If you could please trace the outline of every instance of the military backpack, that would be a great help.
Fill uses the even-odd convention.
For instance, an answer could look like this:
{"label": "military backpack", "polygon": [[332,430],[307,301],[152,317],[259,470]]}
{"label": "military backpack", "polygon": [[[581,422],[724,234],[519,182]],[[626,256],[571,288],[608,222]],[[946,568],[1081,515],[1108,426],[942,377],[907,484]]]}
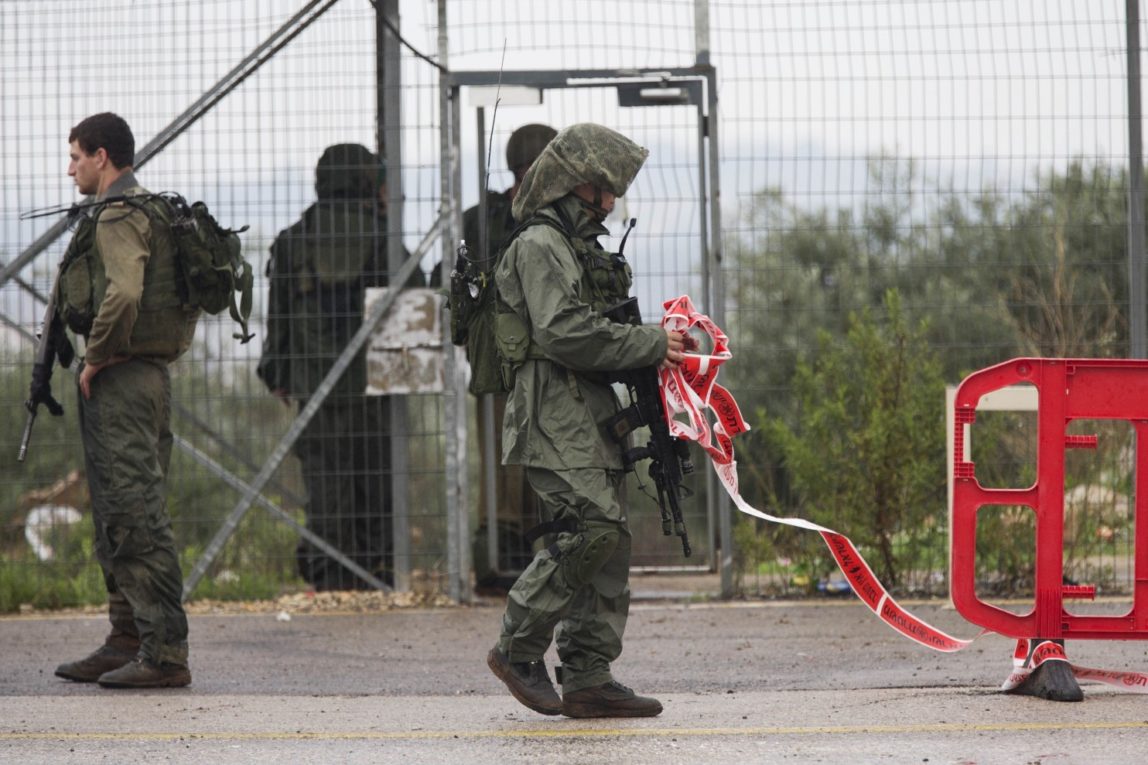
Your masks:
{"label": "military backpack", "polygon": [[88,335],[106,290],[106,275],[96,249],[95,229],[98,218],[108,205],[122,203],[143,211],[153,223],[169,233],[174,251],[175,272],[169,276],[175,283],[160,285],[163,292],[173,291],[182,305],[218,314],[227,309],[242,329],[233,336],[246,344],[252,337],[247,327],[252,305],[253,271],[243,254],[239,235],[248,228],[228,229],[220,226],[203,202],[188,204],[182,196],[173,192],[110,197],[100,202],[94,215],[81,215],[76,233],[61,262],[58,303],[61,317],[72,330],[80,334]]}
{"label": "military backpack", "polygon": [[169,192],[159,196],[174,214],[169,223],[176,242],[177,264],[181,273],[187,303],[214,315],[228,309],[232,319],[240,325],[241,331],[232,334],[244,344],[254,336],[247,328],[252,306],[253,272],[251,265],[243,256],[239,234],[247,230],[246,224],[237,230],[221,227],[201,200],[189,205],[182,196]]}

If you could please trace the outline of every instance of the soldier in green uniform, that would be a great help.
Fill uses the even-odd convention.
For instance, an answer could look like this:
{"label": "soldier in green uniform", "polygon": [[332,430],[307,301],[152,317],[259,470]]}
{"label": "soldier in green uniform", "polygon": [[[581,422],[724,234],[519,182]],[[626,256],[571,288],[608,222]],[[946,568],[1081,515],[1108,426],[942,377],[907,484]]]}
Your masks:
{"label": "soldier in green uniform", "polygon": [[[295,224],[281,232],[273,244],[268,269],[270,284],[266,338],[257,374],[283,403],[305,406],[362,323],[366,287],[387,286],[386,201],[380,159],[360,144],[338,144],[325,149],[316,166],[316,200]],[[306,527],[388,584],[393,581],[392,561],[389,428],[389,398],[366,395],[367,369],[365,349],[355,357],[295,444],[307,493]],[[300,575],[317,590],[361,589],[370,586],[306,540],[300,540],[295,554]]]}
{"label": "soldier in green uniform", "polygon": [[[539,509],[537,500],[526,481],[523,466],[515,465],[495,466],[495,492],[497,511],[499,561],[488,561],[486,490],[487,475],[486,450],[481,450],[478,522],[473,548],[477,593],[487,595],[505,595],[515,578],[530,560],[533,553],[523,535],[539,523]],[[557,131],[546,125],[534,123],[521,126],[510,135],[506,147],[506,162],[514,177],[514,184],[504,192],[486,191],[486,253],[478,253],[477,246],[481,240],[480,209],[476,204],[463,213],[464,240],[473,247],[476,255],[492,258],[505,244],[517,225],[512,215],[512,204],[528,169]],[[495,454],[501,454],[501,424],[507,396],[492,393],[495,428]]]}
{"label": "soldier in green uniform", "polygon": [[182,578],[165,499],[165,480],[173,441],[170,429],[171,387],[168,365],[189,348],[199,312],[182,304],[176,285],[175,245],[169,229],[141,206],[122,199],[147,196],[133,175],[134,139],[128,124],[116,114],[102,113],[84,119],[70,131],[70,173],[79,191],[109,203],[90,207],[65,255],[57,301],[62,319],[87,341],[79,375],[79,415],[95,532],[95,551],[108,589],[111,632],[99,649],[86,658],[58,666],[57,676],[80,682],[98,681],[104,687],[161,687],[189,685],[188,624],[182,605]]}
{"label": "soldier in green uniform", "polygon": [[[602,222],[639,171],[648,153],[620,133],[587,122],[564,129],[548,145],[527,173],[512,207],[517,222],[532,222],[512,242],[495,272],[500,302],[495,331],[502,355],[517,365],[504,419],[503,461],[525,467],[528,480],[559,532],[551,545],[537,554],[510,591],[498,643],[488,654],[488,664],[519,702],[540,713],[580,717],[653,716],[663,709],[657,700],[639,696],[613,679],[611,664],[620,654],[629,605],[630,538],[623,491],[624,474],[620,448],[605,432],[601,424],[621,406],[610,384],[611,372],[654,365],[677,365],[683,357],[683,335],[657,327],[615,324],[602,313],[629,293],[630,271],[623,258],[603,251],[596,238],[608,232]],[[542,659],[553,639],[561,661],[561,699],[551,682]],[[517,360],[512,357],[509,340],[526,333],[529,346]]]}

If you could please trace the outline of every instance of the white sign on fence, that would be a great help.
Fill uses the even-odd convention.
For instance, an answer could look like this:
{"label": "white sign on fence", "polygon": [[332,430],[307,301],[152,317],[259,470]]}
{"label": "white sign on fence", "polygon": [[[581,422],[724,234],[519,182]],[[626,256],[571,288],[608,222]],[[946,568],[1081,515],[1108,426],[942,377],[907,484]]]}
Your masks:
{"label": "white sign on fence", "polygon": [[[371,395],[438,393],[444,390],[441,320],[443,297],[437,290],[429,288],[403,289],[390,310],[368,342],[367,358],[368,366],[368,380],[367,393]],[[370,313],[373,302],[379,299],[387,290],[380,288],[370,288],[366,294],[366,314]]]}

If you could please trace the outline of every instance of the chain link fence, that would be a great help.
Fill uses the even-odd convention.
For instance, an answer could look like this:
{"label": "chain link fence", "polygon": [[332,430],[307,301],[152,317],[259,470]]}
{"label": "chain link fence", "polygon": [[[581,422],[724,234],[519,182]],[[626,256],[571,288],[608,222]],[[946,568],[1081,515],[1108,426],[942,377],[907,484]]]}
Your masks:
{"label": "chain link fence", "polygon": [[[51,234],[60,219],[19,216],[77,198],[66,170],[68,129],[86,115],[111,110],[127,118],[137,136],[137,174],[146,187],[206,201],[222,225],[245,226],[244,251],[254,270],[253,343],[238,345],[228,316],[203,318],[192,350],[174,366],[176,450],[169,475],[169,504],[192,597],[264,597],[303,588],[296,552],[315,491],[289,443],[301,408],[282,404],[255,373],[268,335],[271,245],[317,201],[315,164],[331,145],[357,143],[384,156],[387,214],[372,234],[378,282],[392,281],[413,255],[409,278],[433,291],[450,268],[461,211],[480,203],[480,188],[506,189],[514,182],[503,153],[511,132],[523,124],[595,121],[616,128],[652,150],[647,165],[611,220],[607,248],[617,248],[629,218],[639,219],[626,250],[647,322],[665,300],[686,293],[724,325],[735,353],[723,376],[753,427],[738,443],[743,494],[772,514],[808,517],[853,537],[895,590],[939,594],[947,587],[944,385],[1011,356],[1129,356],[1136,324],[1129,286],[1129,4],[1117,0],[766,2],[671,0],[579,4],[366,0],[131,3],[14,0],[0,5],[2,127],[0,392],[9,460],[0,460],[0,610],[103,600],[102,582],[93,563],[70,372],[55,373],[66,415],[37,419],[27,462],[15,462],[35,334],[67,233]],[[395,514],[385,522],[392,547],[381,569],[399,589],[468,594],[482,460],[481,404],[456,386],[450,354],[440,388],[385,396],[387,460],[371,469]],[[728,515],[703,466],[686,514],[698,557],[683,562],[675,544],[661,536],[656,508],[630,483],[637,566],[665,572],[688,565],[733,575],[725,589],[754,595],[833,592],[840,586],[818,538]],[[1100,422],[1100,449],[1072,459],[1066,572],[1115,593],[1131,589],[1134,522],[1128,428]],[[1022,593],[1031,581],[1030,521],[1022,508],[1000,508],[977,551],[987,595]],[[1036,464],[1032,415],[1001,413],[977,425],[978,470],[1032,481]],[[919,396],[881,397],[903,387]]]}

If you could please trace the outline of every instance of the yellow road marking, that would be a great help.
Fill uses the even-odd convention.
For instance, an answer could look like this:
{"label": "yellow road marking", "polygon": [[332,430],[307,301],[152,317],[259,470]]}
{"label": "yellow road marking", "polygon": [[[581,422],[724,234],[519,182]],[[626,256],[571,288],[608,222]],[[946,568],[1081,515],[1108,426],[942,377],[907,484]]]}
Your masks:
{"label": "yellow road marking", "polygon": [[192,740],[223,741],[266,741],[407,740],[480,739],[675,737],[707,737],[888,734],[1016,732],[1113,730],[1148,729],[1148,722],[1142,721],[1117,722],[945,723],[901,725],[783,726],[707,728],[568,728],[560,727],[519,729],[388,732],[367,731],[327,732],[136,732],[103,733],[99,732],[0,732],[0,741],[52,740],[56,741],[113,740],[118,742]]}

